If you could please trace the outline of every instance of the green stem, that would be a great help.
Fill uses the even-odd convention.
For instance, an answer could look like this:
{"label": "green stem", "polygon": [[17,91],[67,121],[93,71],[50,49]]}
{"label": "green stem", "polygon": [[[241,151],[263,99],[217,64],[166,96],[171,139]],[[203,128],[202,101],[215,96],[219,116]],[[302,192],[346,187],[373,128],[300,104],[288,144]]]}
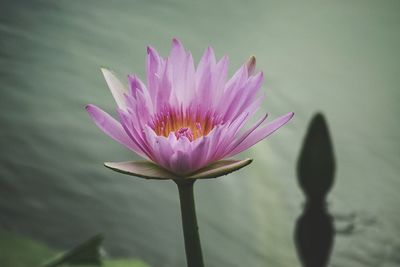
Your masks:
{"label": "green stem", "polygon": [[195,180],[185,180],[174,180],[178,187],[180,200],[181,211],[183,231],[184,237],[187,265],[189,267],[204,267],[200,240],[199,236],[198,227],[195,208],[194,196],[193,191],[193,187]]}

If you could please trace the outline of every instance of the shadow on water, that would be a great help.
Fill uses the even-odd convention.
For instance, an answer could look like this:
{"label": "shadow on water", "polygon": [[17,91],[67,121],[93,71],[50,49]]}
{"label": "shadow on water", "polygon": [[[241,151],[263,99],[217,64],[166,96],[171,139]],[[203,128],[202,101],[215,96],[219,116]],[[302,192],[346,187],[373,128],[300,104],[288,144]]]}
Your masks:
{"label": "shadow on water", "polygon": [[335,164],[334,154],[330,136],[326,122],[322,114],[316,114],[313,118],[310,124],[305,138],[303,144],[298,161],[297,168],[298,183],[305,195],[306,201],[303,212],[297,220],[295,228],[295,242],[299,259],[304,267],[323,267],[328,265],[334,241],[334,231],[333,220],[326,207],[326,197],[332,187],[334,182]]}

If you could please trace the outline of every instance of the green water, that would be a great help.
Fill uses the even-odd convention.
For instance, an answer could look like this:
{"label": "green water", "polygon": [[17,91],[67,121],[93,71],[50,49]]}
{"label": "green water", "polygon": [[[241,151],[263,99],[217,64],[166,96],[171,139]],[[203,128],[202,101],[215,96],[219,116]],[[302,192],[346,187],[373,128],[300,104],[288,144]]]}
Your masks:
{"label": "green water", "polygon": [[153,266],[185,266],[177,190],[172,182],[146,181],[112,172],[102,166],[102,162],[130,160],[137,157],[99,131],[90,120],[84,109],[86,103],[94,103],[114,113],[114,103],[99,70],[100,66],[109,66],[122,76],[133,71],[144,78],[146,45],[151,44],[166,56],[172,37],[178,37],[198,60],[207,44],[212,44],[219,58],[227,53],[230,57],[230,74],[250,55],[256,55],[259,68],[265,71],[267,97],[264,106],[272,118],[289,111],[296,112],[295,119],[276,134],[244,153],[243,157],[256,159],[250,167],[218,180],[201,181],[196,184],[196,197],[203,250],[206,266],[300,266],[293,242],[294,223],[302,210],[303,196],[297,185],[295,166],[307,125],[315,111],[321,111],[326,115],[335,148],[337,168],[334,187],[328,198],[330,211],[338,228],[330,266],[373,266],[388,267],[399,266],[400,234],[399,194],[400,146],[398,139],[400,132],[399,108],[400,94],[400,1],[300,1],[291,3],[280,1],[104,1],[22,1],[2,0],[0,5],[0,226],[2,230],[14,232],[45,243],[55,249],[67,249],[82,240],[98,233],[105,233],[105,249],[112,258],[139,258]]}

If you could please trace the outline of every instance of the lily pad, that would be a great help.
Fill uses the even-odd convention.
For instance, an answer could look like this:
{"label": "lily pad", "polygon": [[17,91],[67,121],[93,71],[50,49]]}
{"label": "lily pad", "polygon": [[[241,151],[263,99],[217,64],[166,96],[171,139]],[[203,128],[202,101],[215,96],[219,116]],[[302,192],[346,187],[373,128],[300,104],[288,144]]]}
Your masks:
{"label": "lily pad", "polygon": [[221,160],[213,163],[191,174],[186,177],[182,177],[178,175],[174,174],[163,168],[151,162],[147,161],[139,161],[117,162],[105,162],[104,164],[106,167],[118,172],[147,179],[151,179],[166,180],[170,179],[174,180],[183,179],[205,179],[216,178],[230,173],[240,169],[250,164],[253,160],[248,158],[243,160]]}
{"label": "lily pad", "polygon": [[65,264],[74,265],[91,265],[100,266],[102,261],[101,260],[101,249],[100,247],[104,239],[102,235],[97,235],[82,243],[70,250],[62,254],[57,256],[48,262],[43,265],[43,267],[52,267],[61,266]]}

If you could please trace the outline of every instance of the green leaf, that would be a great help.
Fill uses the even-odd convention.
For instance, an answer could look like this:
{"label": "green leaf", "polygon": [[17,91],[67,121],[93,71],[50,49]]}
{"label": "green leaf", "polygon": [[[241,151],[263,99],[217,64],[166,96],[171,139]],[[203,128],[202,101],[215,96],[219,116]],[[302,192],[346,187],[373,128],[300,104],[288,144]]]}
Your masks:
{"label": "green leaf", "polygon": [[45,267],[53,267],[60,266],[64,264],[75,265],[92,265],[101,266],[101,251],[100,247],[103,241],[103,235],[96,235],[68,251],[56,257],[43,265]]}
{"label": "green leaf", "polygon": [[156,179],[161,180],[176,179],[174,180],[183,179],[205,179],[216,178],[230,173],[240,169],[248,165],[252,162],[252,159],[246,159],[242,160],[223,160],[215,162],[195,172],[190,174],[186,177],[182,177],[178,175],[174,174],[155,164],[151,162],[145,161],[114,162],[105,162],[104,164],[106,167],[118,172],[147,179]]}

